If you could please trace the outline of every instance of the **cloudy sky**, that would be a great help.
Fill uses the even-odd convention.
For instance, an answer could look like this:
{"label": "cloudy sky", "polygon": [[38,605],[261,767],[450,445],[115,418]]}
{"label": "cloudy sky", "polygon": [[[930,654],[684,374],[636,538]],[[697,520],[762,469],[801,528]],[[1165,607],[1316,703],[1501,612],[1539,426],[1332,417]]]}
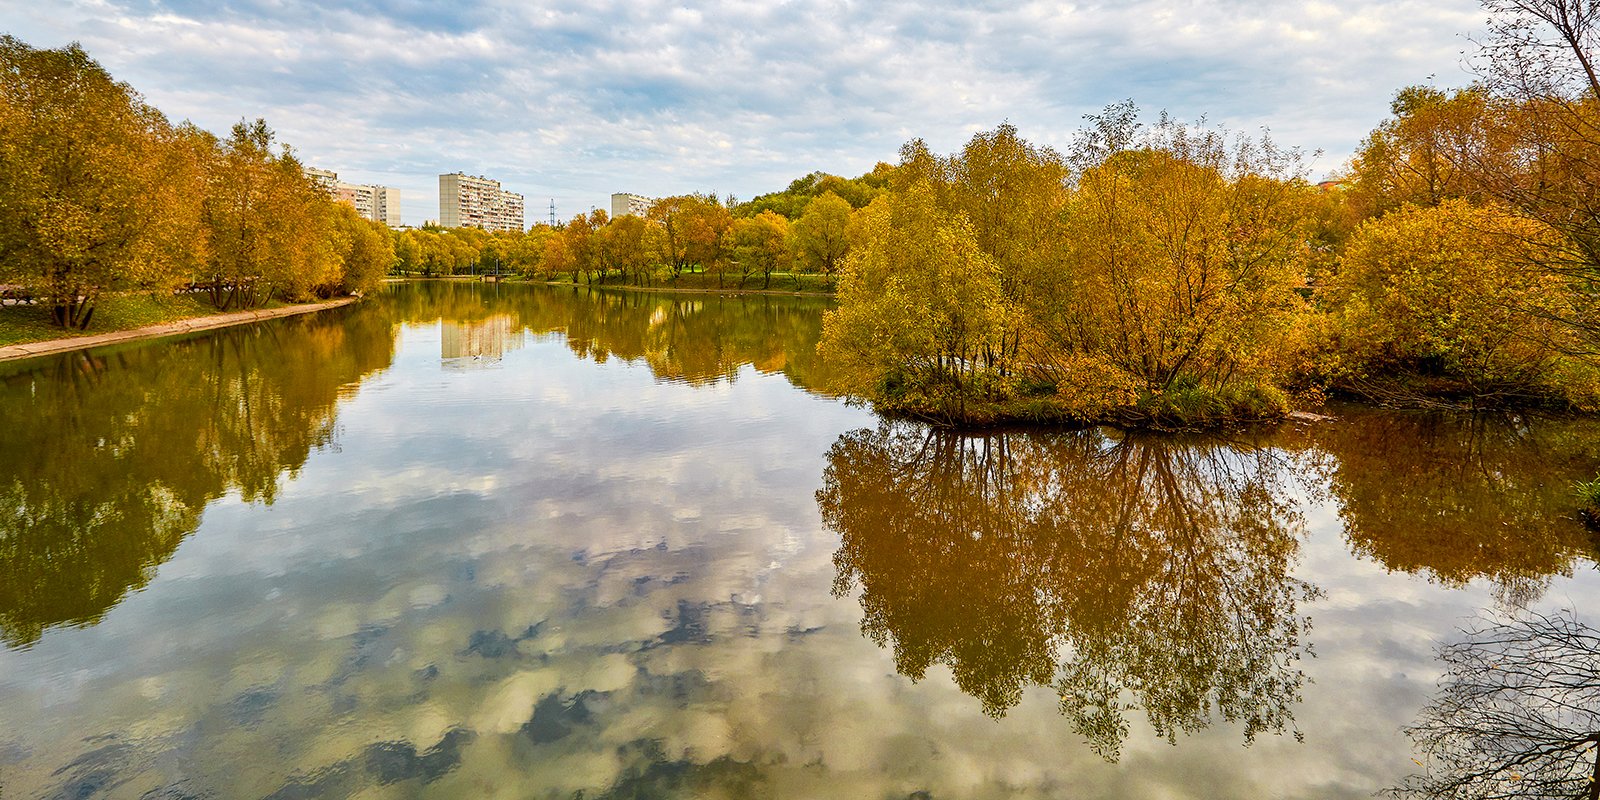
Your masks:
{"label": "cloudy sky", "polygon": [[1337,167],[1385,112],[1395,88],[1431,80],[1444,87],[1468,82],[1461,55],[1484,18],[1475,0],[1127,0],[1123,2],[716,2],[685,4],[655,0],[493,0],[447,4],[410,0],[0,0],[0,29],[41,48],[75,41],[170,116],[221,131],[240,118],[262,117],[311,164],[334,170],[347,180],[399,186],[407,224],[437,217],[437,174],[459,170],[493,177],[526,196],[529,222],[546,217],[552,199],[561,218],[606,203],[614,190],[660,195],[703,190],[749,198],[815,169],[852,176],[895,158],[900,143],[921,136],[940,152],[957,148],[973,133],[1010,120],[1032,141],[1064,146],[1085,114],[1130,97],[1151,115],[1161,110],[1249,131],[1267,125],[1279,142],[1324,152],[1313,164],[1313,178]]}

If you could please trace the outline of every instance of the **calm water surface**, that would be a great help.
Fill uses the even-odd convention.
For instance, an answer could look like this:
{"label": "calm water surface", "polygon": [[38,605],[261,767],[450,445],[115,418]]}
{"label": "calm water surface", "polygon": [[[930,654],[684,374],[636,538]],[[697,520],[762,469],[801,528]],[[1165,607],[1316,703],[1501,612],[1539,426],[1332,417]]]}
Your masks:
{"label": "calm water surface", "polygon": [[1473,616],[1516,608],[1600,607],[1595,542],[1568,514],[1570,483],[1600,466],[1600,426],[1592,422],[1468,419],[1339,408],[1335,421],[1221,438],[1136,436],[1108,430],[959,437],[877,417],[818,392],[828,376],[813,352],[824,305],[808,299],[654,295],[438,283],[404,285],[349,310],[11,367],[0,387],[0,797],[629,797],[1366,797],[1416,768],[1404,734],[1441,672],[1433,650]]}

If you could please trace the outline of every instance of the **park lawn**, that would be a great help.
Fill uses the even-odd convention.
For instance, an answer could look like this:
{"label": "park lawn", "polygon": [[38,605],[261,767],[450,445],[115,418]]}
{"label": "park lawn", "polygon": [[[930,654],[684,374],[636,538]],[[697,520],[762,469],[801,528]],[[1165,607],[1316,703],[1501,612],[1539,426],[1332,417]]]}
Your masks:
{"label": "park lawn", "polygon": [[[105,296],[98,301],[90,326],[85,330],[61,328],[50,321],[48,307],[40,303],[0,306],[0,346],[78,337],[139,328],[179,320],[221,314],[203,294],[168,295],[164,294],[129,293]],[[271,308],[284,305],[275,301],[257,308]]]}

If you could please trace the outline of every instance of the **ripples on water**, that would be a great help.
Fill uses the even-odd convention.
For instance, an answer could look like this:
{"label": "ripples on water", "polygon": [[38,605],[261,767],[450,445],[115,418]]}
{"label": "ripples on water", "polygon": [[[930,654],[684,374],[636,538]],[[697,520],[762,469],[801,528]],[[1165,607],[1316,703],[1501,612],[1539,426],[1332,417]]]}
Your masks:
{"label": "ripples on water", "polygon": [[188,339],[25,363],[0,379],[0,734],[1,797],[368,796],[643,797],[1366,796],[1415,769],[1402,733],[1434,688],[1434,645],[1482,610],[1595,605],[1594,539],[1570,517],[1570,485],[1600,465],[1600,425],[1587,421],[1484,420],[1336,408],[1337,421],[1219,437],[1152,437],[1101,431],[959,435],[886,420],[826,396],[827,370],[813,354],[824,303],[796,298],[685,296],[440,283],[403,286],[355,308]]}

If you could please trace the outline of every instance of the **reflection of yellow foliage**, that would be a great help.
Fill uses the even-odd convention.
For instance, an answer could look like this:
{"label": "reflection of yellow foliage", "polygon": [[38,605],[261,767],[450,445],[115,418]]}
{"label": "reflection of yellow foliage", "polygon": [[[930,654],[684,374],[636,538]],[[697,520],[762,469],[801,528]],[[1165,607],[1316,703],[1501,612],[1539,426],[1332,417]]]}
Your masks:
{"label": "reflection of yellow foliage", "polygon": [[1551,576],[1570,573],[1576,559],[1597,560],[1594,540],[1571,514],[1573,482],[1589,477],[1600,458],[1600,433],[1584,421],[1475,418],[1346,408],[1339,411],[1340,421],[1313,427],[1312,440],[1327,455],[1324,471],[1353,549],[1395,570],[1427,574],[1450,586],[1485,578],[1496,583],[1509,600],[1537,595]]}
{"label": "reflection of yellow foliage", "polygon": [[1302,680],[1292,666],[1302,649],[1296,604],[1313,590],[1288,574],[1298,552],[1299,516],[1277,485],[1284,468],[1270,451],[1214,443],[1110,438],[1097,430],[1057,435],[964,437],[907,424],[891,424],[842,436],[831,451],[818,501],[826,524],[841,535],[836,592],[860,588],[864,630],[881,645],[893,645],[898,670],[915,679],[935,663],[949,666],[957,684],[997,716],[1019,702],[1026,686],[1055,684],[1064,712],[1099,754],[1114,759],[1128,730],[1123,714],[1130,697],[1160,735],[1170,738],[1206,726],[1213,712],[1242,724],[1247,738],[1286,727]]}
{"label": "reflection of yellow foliage", "polygon": [[124,351],[95,362],[67,356],[0,381],[0,418],[31,421],[0,436],[0,640],[27,646],[55,624],[92,625],[130,591],[145,585],[198,523],[207,502],[235,490],[246,500],[272,503],[284,474],[300,469],[312,450],[332,441],[336,406],[342,388],[389,363],[392,345],[389,327],[378,309],[366,305],[335,317],[298,317],[262,326],[227,329],[198,339]]}
{"label": "reflection of yellow foliage", "polygon": [[753,363],[764,371],[781,372],[800,387],[820,392],[831,380],[816,352],[825,300],[763,296],[704,298],[642,292],[502,285],[488,286],[448,282],[418,282],[390,294],[386,301],[399,321],[432,321],[442,319],[477,324],[494,317],[504,318],[504,335],[516,337],[526,330],[537,334],[562,331],[568,348],[578,356],[602,362],[612,357],[646,363],[660,379],[702,384],[734,379],[742,365]]}

